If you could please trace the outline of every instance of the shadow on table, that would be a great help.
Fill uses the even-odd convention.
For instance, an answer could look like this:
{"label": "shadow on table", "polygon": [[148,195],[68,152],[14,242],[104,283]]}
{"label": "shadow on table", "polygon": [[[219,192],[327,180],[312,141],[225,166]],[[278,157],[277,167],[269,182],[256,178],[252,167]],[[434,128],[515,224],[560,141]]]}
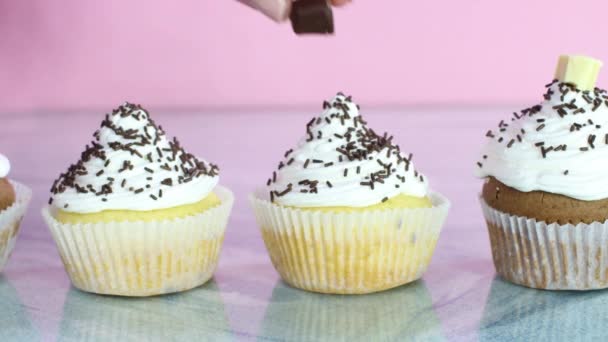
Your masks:
{"label": "shadow on table", "polygon": [[39,333],[32,322],[26,307],[23,303],[14,287],[4,275],[0,275],[0,304],[1,308],[0,315],[0,341],[7,341],[11,340],[22,341],[35,341],[40,339]]}
{"label": "shadow on table", "polygon": [[608,341],[608,291],[589,291],[585,292],[571,291],[556,291],[536,290],[512,284],[497,277],[493,281],[480,326],[480,340],[484,341],[505,340],[556,341],[576,341],[580,340],[599,341]]}
{"label": "shadow on table", "polygon": [[275,287],[259,333],[261,339],[280,340],[305,340],[309,341],[362,340],[412,340],[429,341],[442,340],[440,321],[433,310],[431,297],[423,281],[419,281],[394,289],[379,293],[366,295],[330,295],[311,293],[292,288],[279,280]]}
{"label": "shadow on table", "polygon": [[64,307],[58,340],[117,341],[128,341],[217,340],[229,338],[229,325],[219,290],[215,282],[212,280],[201,287],[183,293],[145,298],[131,298],[99,295],[82,292],[72,287],[68,293]]}

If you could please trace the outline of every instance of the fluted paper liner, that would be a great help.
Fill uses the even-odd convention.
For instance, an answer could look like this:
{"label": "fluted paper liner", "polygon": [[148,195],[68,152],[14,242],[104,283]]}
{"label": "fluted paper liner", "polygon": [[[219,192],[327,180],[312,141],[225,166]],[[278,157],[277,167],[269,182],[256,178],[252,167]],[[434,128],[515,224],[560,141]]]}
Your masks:
{"label": "fluted paper liner", "polygon": [[591,223],[567,224],[548,223],[525,217],[512,215],[493,209],[480,199],[483,212],[488,226],[494,264],[497,272],[503,278],[516,284],[534,288],[557,290],[584,290],[608,288],[608,221]]}
{"label": "fluted paper liner", "polygon": [[234,199],[232,194],[228,189],[218,186],[214,190],[220,199],[220,205],[193,216],[169,220],[145,222],[118,222],[87,224],[64,224],[54,219],[48,206],[43,209],[42,214],[50,229],[67,272],[74,286],[84,291],[96,293],[126,296],[149,296],[184,291],[201,285],[211,278],[217,265],[227,223]]}
{"label": "fluted paper liner", "polygon": [[250,198],[267,249],[274,267],[286,282],[295,287],[315,292],[345,294],[358,294],[375,292],[395,287],[419,279],[425,271],[431,259],[443,224],[449,210],[449,201],[440,194],[432,193],[430,197],[434,206],[430,208],[371,210],[361,212],[339,213],[284,207],[273,203],[254,194]]}
{"label": "fluted paper liner", "polygon": [[31,198],[32,193],[29,188],[17,182],[10,180],[9,182],[13,187],[16,195],[15,202],[9,207],[4,210],[0,211],[0,272],[4,268],[15,245],[19,231],[21,221],[26,211]]}

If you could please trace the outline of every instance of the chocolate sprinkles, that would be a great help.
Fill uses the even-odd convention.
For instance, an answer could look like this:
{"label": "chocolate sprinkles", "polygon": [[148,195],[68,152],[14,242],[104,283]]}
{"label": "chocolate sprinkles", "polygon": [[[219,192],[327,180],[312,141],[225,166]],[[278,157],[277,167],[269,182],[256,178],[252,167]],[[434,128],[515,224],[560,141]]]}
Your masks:
{"label": "chocolate sprinkles", "polygon": [[[547,128],[548,123],[552,125],[556,120],[577,117],[582,118],[589,113],[597,111],[602,106],[608,107],[608,97],[606,91],[596,88],[592,91],[582,91],[573,84],[556,80],[546,85],[547,90],[543,97],[547,102],[527,108],[512,114],[511,122],[533,117],[543,111],[543,107],[550,103],[550,109],[558,114],[553,117],[539,117],[532,120],[537,124],[535,130],[539,132]],[[524,143],[525,130],[512,123],[508,124],[502,119],[498,124],[498,133],[492,130],[486,132],[485,136],[499,143],[506,142],[506,148],[511,148],[516,143]],[[576,132],[601,129],[602,125],[596,123],[588,117],[573,123],[571,118],[566,126],[570,133],[581,134]],[[568,150],[568,146],[564,144],[549,146],[543,140],[533,144],[540,149],[541,158],[547,158],[550,152],[563,152]],[[586,152],[596,148],[598,134],[588,133],[580,137],[587,146],[578,147],[579,151]],[[604,133],[604,144],[608,146],[608,133]],[[483,167],[482,162],[476,162],[479,167]],[[556,125],[551,129],[560,127]],[[484,155],[483,160],[488,157]],[[568,174],[567,169],[564,174]]]}
{"label": "chocolate sprinkles", "polygon": [[[404,183],[407,172],[415,173],[414,178],[416,182],[424,183],[424,177],[411,168],[412,153],[403,158],[399,147],[393,141],[393,137],[386,133],[378,134],[373,130],[367,127],[367,122],[355,112],[351,96],[338,95],[333,102],[323,102],[324,113],[320,117],[311,118],[306,125],[305,140],[321,146],[331,146],[331,150],[323,152],[318,158],[306,158],[301,169],[313,169],[304,172],[307,176],[316,174],[316,171],[326,168],[335,168],[326,172],[336,177],[335,172],[347,180],[336,183],[334,178],[330,180],[303,179],[295,183],[286,194],[287,189],[282,181],[276,182],[276,170],[268,183],[271,202],[282,196],[298,195],[313,196],[324,191],[342,191],[344,183],[348,184],[352,179],[370,191],[378,191],[378,184],[385,184],[390,181]],[[292,153],[298,154],[297,158],[302,158],[299,151],[290,150],[284,155],[285,159],[278,165],[291,165],[294,161]],[[368,161],[372,161],[374,165],[368,167]],[[292,167],[289,172],[290,176],[295,171]],[[360,166],[361,162],[366,162],[365,167]],[[287,172],[280,167],[278,172]],[[318,183],[327,185],[319,188]],[[391,185],[399,188],[399,183]],[[501,125],[508,126],[504,121]],[[311,168],[311,163],[316,165]],[[319,171],[321,176],[324,171]]]}
{"label": "chocolate sprinkles", "polygon": [[[153,194],[145,194],[154,200],[161,198],[164,192],[158,186],[173,186],[177,183],[186,183],[203,176],[216,177],[220,171],[216,165],[203,162],[184,150],[177,139],[163,140],[165,133],[161,126],[156,125],[145,110],[139,105],[126,103],[105,116],[100,129],[93,134],[94,139],[91,144],[86,146],[79,161],[71,166],[55,180],[51,188],[52,196],[48,203],[54,202],[52,197],[63,193],[71,189],[78,193],[91,193],[99,197],[102,203],[112,199],[105,196],[115,192],[114,183],[117,177],[109,176],[101,179],[107,169],[98,170],[94,176],[100,180],[94,183],[83,183],[85,178],[80,177],[89,174],[89,163],[94,160],[100,160],[106,168],[113,162],[121,167],[115,171],[123,175],[120,182],[116,186],[137,195],[142,194],[144,189],[158,189],[157,195]],[[126,173],[140,167],[151,176],[145,177],[147,183],[136,189],[126,186],[129,177]],[[121,126],[122,120],[130,120],[143,121],[141,128],[137,129],[125,129]],[[106,154],[108,150],[125,152],[125,159],[118,161],[110,160]],[[155,184],[155,170],[164,170],[162,172],[175,173],[170,177],[163,177],[161,182]],[[102,130],[108,130],[112,132],[113,141],[102,141],[101,137],[107,138],[108,134],[102,134]],[[166,148],[158,144],[164,140]],[[160,164],[157,169],[153,162],[155,161]],[[154,151],[158,157],[154,157],[150,150]]]}

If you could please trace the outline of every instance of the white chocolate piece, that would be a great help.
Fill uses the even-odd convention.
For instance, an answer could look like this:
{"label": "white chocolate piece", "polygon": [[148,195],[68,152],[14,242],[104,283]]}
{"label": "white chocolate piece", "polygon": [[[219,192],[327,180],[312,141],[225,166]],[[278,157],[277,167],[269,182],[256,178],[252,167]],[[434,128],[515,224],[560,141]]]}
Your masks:
{"label": "white chocolate piece", "polygon": [[593,90],[595,86],[600,69],[603,63],[596,59],[585,56],[578,56],[562,55],[559,58],[555,74],[555,79],[565,83],[571,83],[581,90]]}

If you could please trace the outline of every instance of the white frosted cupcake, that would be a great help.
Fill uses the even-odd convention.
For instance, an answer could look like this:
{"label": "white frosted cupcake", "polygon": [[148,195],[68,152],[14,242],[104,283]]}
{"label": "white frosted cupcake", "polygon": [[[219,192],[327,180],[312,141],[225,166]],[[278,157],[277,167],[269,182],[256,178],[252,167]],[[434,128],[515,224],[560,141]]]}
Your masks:
{"label": "white frosted cupcake", "polygon": [[501,121],[498,128],[487,133],[487,142],[483,148],[476,170],[477,176],[486,179],[480,198],[489,233],[494,263],[498,274],[511,282],[529,287],[556,290],[588,290],[608,287],[608,178],[605,164],[608,159],[608,92],[594,86],[602,62],[584,56],[562,56],[559,60],[554,81],[547,85],[543,102],[514,114],[511,119]]}
{"label": "white frosted cupcake", "polygon": [[10,162],[4,155],[0,154],[0,272],[4,268],[13,249],[16,242],[21,221],[27,209],[31,196],[31,190],[24,185],[8,179],[8,175],[10,170]]}
{"label": "white frosted cupcake", "polygon": [[297,146],[287,152],[265,187],[251,197],[257,219],[273,264],[284,280],[292,286],[316,292],[352,294],[375,292],[398,286],[420,278],[428,266],[450,204],[442,195],[429,191],[426,178],[415,169],[410,156],[405,157],[387,134],[377,135],[360,116],[358,106],[340,92],[331,102],[323,103],[324,112],[307,123],[306,133]]}
{"label": "white frosted cupcake", "polygon": [[184,150],[176,139],[169,140],[160,126],[156,125],[147,112],[139,106],[126,103],[105,117],[90,146],[86,147],[79,161],[73,165],[54,182],[48,208],[43,208],[43,215],[49,226],[58,247],[62,260],[74,286],[87,292],[129,296],[147,296],[182,291],[201,285],[211,278],[216,267],[233,198],[229,190],[218,185],[218,167],[201,160]]}

